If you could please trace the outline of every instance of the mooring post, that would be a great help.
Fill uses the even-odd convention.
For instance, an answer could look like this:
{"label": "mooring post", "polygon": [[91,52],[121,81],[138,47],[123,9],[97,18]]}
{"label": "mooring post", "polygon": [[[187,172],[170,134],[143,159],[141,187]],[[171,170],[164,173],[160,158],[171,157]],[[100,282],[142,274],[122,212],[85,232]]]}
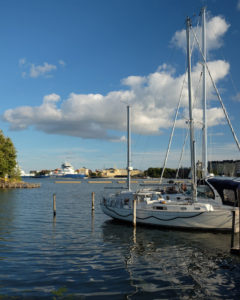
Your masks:
{"label": "mooring post", "polygon": [[[233,246],[235,247],[235,253],[240,254],[240,185],[237,190],[238,209],[235,214],[235,226],[238,228],[235,228],[235,232],[238,233],[238,245]],[[237,223],[236,221],[237,219]]]}
{"label": "mooring post", "polygon": [[56,214],[56,194],[53,194],[53,215],[55,218]]}
{"label": "mooring post", "polygon": [[95,192],[92,192],[92,211],[96,210],[95,209],[94,205],[95,199]]}
{"label": "mooring post", "polygon": [[[238,188],[237,191],[238,209],[237,208],[234,212],[233,210],[233,224],[232,228],[231,245],[231,253],[240,255],[240,188]],[[234,242],[235,235],[234,235],[235,233],[238,234],[238,244]]]}
{"label": "mooring post", "polygon": [[231,250],[234,246],[234,240],[235,226],[235,211],[232,211],[232,226],[231,241]]}
{"label": "mooring post", "polygon": [[238,200],[238,227],[239,225],[238,230],[238,242],[239,242],[238,246],[238,250],[239,250],[238,254],[240,254],[240,189],[239,187],[237,192]]}
{"label": "mooring post", "polygon": [[136,226],[134,226],[133,229],[133,244],[136,244]]}
{"label": "mooring post", "polygon": [[136,224],[136,199],[133,199],[133,225],[135,228]]}

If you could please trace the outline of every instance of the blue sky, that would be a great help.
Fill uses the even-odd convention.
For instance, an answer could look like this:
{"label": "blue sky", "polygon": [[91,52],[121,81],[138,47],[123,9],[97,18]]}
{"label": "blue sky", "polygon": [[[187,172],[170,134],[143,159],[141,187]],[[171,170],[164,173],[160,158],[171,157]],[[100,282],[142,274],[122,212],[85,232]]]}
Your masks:
{"label": "blue sky", "polygon": [[[237,135],[240,140],[240,123],[239,119],[240,105],[240,61],[239,57],[240,45],[240,2],[236,0],[210,0],[206,1],[174,0],[163,1],[155,0],[28,0],[0,0],[0,36],[1,40],[0,73],[1,116],[0,127],[6,136],[10,137],[16,146],[19,164],[24,171],[58,168],[64,160],[71,162],[76,169],[83,166],[92,169],[114,167],[126,167],[126,104],[132,105],[132,165],[136,168],[143,169],[162,166],[186,68],[185,41],[185,20],[187,16],[193,17],[193,27],[198,34],[199,13],[203,5],[207,6],[207,21],[208,63]],[[222,110],[210,84],[208,84],[208,104],[209,134],[208,139],[210,160],[233,159],[240,159],[239,152],[223,117]],[[182,105],[167,167],[177,167],[186,131],[187,109],[186,83],[183,89]],[[192,55],[193,89],[196,100],[194,115],[197,119],[196,124],[200,127],[202,113],[200,103],[199,81],[201,71],[200,56],[195,50]],[[197,158],[201,160],[201,132],[198,128],[196,132],[197,150]],[[182,165],[189,165],[188,143]]]}

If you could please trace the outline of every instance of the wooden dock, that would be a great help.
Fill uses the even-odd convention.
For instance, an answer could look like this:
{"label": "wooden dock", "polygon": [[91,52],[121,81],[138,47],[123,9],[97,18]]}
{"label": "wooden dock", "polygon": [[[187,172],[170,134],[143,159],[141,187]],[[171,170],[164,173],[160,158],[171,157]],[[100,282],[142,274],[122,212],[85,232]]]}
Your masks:
{"label": "wooden dock", "polygon": [[[117,183],[121,184],[125,184],[128,182],[125,180],[119,180],[121,181],[117,181]],[[135,180],[131,180],[131,183],[137,183],[139,182]]]}
{"label": "wooden dock", "polygon": [[[121,184],[126,184],[127,181],[125,180],[120,180],[115,182],[107,180],[87,180],[89,181],[85,181],[89,184],[110,184],[114,183]],[[83,182],[82,181],[78,181],[74,180],[75,181],[67,180],[58,180],[54,182],[57,184],[70,184],[68,183],[72,184],[79,183],[79,184]],[[131,180],[131,183],[138,183],[138,181],[136,180]]]}
{"label": "wooden dock", "polygon": [[[92,184],[109,184],[114,183],[116,182],[111,181],[103,180],[98,181],[100,180],[90,180],[88,181],[87,182],[87,183]],[[55,181],[55,183],[80,183],[83,181],[72,181],[66,180],[68,181],[61,180],[57,180],[59,181]],[[126,184],[126,181],[117,181],[116,183],[121,184]],[[131,183],[138,183],[138,181],[134,180],[136,181],[131,181]]]}
{"label": "wooden dock", "polygon": [[73,184],[81,184],[81,181],[55,181],[56,184],[70,184],[68,183]]}
{"label": "wooden dock", "polygon": [[88,181],[89,184],[108,184],[112,183],[112,181]]}

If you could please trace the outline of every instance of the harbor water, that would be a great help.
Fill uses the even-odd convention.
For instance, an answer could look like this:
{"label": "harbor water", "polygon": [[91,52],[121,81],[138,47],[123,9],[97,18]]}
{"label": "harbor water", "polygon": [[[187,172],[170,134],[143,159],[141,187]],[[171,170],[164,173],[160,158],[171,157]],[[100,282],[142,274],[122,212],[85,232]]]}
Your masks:
{"label": "harbor water", "polygon": [[[109,184],[90,183],[86,180],[81,180],[81,183],[55,183],[55,179],[29,179],[29,182],[40,182],[42,187],[35,189],[18,189],[0,190],[0,299],[7,299],[116,299],[240,299],[240,258],[230,254],[231,234],[223,233],[194,232],[138,226],[135,231],[131,225],[113,221],[102,213],[99,205],[102,195],[114,191],[113,187],[122,185],[115,183]],[[95,192],[95,212],[91,210],[91,192]],[[53,194],[56,194],[56,218],[53,217]]]}

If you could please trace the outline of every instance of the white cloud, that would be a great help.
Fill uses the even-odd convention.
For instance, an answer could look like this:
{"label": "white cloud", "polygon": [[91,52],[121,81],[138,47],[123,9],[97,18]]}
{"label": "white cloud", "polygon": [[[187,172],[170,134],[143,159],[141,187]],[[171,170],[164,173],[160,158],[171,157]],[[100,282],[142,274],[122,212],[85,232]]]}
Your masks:
{"label": "white cloud", "polygon": [[40,77],[38,76],[43,76],[50,73],[52,71],[57,69],[58,68],[54,65],[50,64],[49,65],[46,61],[43,65],[39,65],[31,64],[31,66],[29,74],[30,77],[35,78]]}
{"label": "white cloud", "polygon": [[131,87],[136,86],[134,87],[142,85],[146,80],[146,78],[145,77],[137,76],[130,76],[122,80],[122,84],[123,84]]}
{"label": "white cloud", "polygon": [[[223,43],[222,38],[223,36],[227,31],[230,26],[225,20],[223,17],[217,16],[206,21],[206,42],[208,51],[209,51],[220,48],[221,47]],[[179,31],[176,32],[173,37],[171,41],[171,44],[185,50],[186,48],[186,33],[184,28],[183,30]],[[200,27],[192,27],[195,32],[197,36],[198,40],[201,46],[201,39],[202,35]],[[193,35],[191,38],[193,39]],[[196,43],[195,41],[195,45],[196,47]]]}
{"label": "white cloud", "polygon": [[27,73],[26,72],[22,72],[21,76],[22,74],[22,78],[26,78],[27,77]]}
{"label": "white cloud", "polygon": [[[52,72],[56,70],[58,66],[45,62],[41,65],[36,65],[33,63],[31,63],[27,62],[26,58],[22,58],[20,59],[19,60],[19,67],[25,70],[22,73],[22,77],[25,78],[29,77],[33,78],[37,78],[41,76],[44,77],[52,77]],[[65,64],[62,60],[58,63],[62,65]]]}
{"label": "white cloud", "polygon": [[[113,141],[125,140],[123,137],[115,136],[112,131],[126,131],[126,109],[124,104],[128,103],[133,107],[132,112],[132,130],[137,133],[144,134],[161,134],[163,130],[172,126],[173,119],[179,98],[185,74],[180,74],[176,75],[174,68],[166,63],[158,67],[157,71],[146,76],[129,76],[121,81],[125,86],[125,90],[111,91],[107,95],[95,94],[81,94],[71,93],[68,98],[61,101],[60,96],[56,94],[51,94],[44,97],[41,105],[34,107],[27,106],[19,107],[5,111],[3,119],[10,124],[10,128],[14,130],[22,130],[31,126],[41,131],[51,134],[56,134],[73,136],[87,138],[107,139]],[[209,44],[212,49],[220,47],[222,35],[225,33],[229,26],[221,17],[216,17],[209,20],[207,24],[210,30],[208,36]],[[208,62],[209,68],[216,83],[225,77],[229,71],[229,64],[221,60],[217,60]],[[177,127],[185,127],[188,116],[188,99],[187,82],[183,88],[180,116],[177,122]],[[31,63],[29,76],[33,77],[44,76],[57,68],[56,66],[46,63],[37,66]],[[215,126],[223,123],[223,114],[220,108],[213,108],[209,105],[208,114],[209,118],[208,122],[209,126]],[[202,69],[201,63],[197,63],[192,69],[192,76],[193,94],[197,97],[197,89]],[[186,35],[181,31],[175,34],[173,40],[175,44],[181,47]],[[197,119],[196,124],[200,124],[202,113],[201,107],[195,100],[194,110],[193,112]],[[207,75],[207,98],[210,100],[217,98],[214,94],[209,77]],[[26,67],[26,60],[21,59],[21,63]]]}
{"label": "white cloud", "polygon": [[[71,93],[68,98],[60,103],[60,96],[56,94],[51,94],[44,97],[41,105],[34,107],[21,107],[7,110],[4,114],[4,120],[10,123],[11,129],[18,130],[26,129],[30,126],[50,134],[57,134],[89,138],[108,139],[114,141],[121,139],[124,140],[109,133],[110,130],[121,131],[126,131],[126,109],[124,103],[129,103],[133,106],[132,113],[132,127],[133,131],[143,134],[161,134],[162,130],[171,127],[183,81],[184,75],[175,76],[171,67],[163,65],[155,72],[143,77],[137,76],[130,76],[121,81],[129,86],[128,90],[111,91],[107,95],[95,94],[81,94]],[[218,81],[226,76],[228,72],[229,64],[223,61],[215,61],[208,63],[215,81]],[[183,127],[188,116],[187,108],[188,102],[187,84],[185,84],[183,91],[182,108],[182,117],[177,123],[179,127]],[[209,126],[214,126],[223,122],[223,115],[220,109],[215,109],[211,108],[209,111]],[[197,64],[193,69],[193,86],[197,85],[201,71],[201,65]],[[202,113],[200,107],[196,106],[194,113],[200,121]],[[212,97],[212,91],[209,87],[209,97]],[[209,77],[208,84],[210,86]]]}
{"label": "white cloud", "polygon": [[55,103],[59,101],[60,100],[60,96],[56,94],[51,94],[46,96],[45,96],[43,100],[44,103]]}
{"label": "white cloud", "polygon": [[62,66],[64,67],[66,65],[65,61],[61,60],[59,60],[58,63]]}
{"label": "white cloud", "polygon": [[240,102],[240,92],[236,94],[233,98],[233,100]]}
{"label": "white cloud", "polygon": [[26,64],[26,58],[23,58],[19,59],[19,66],[22,66]]}

